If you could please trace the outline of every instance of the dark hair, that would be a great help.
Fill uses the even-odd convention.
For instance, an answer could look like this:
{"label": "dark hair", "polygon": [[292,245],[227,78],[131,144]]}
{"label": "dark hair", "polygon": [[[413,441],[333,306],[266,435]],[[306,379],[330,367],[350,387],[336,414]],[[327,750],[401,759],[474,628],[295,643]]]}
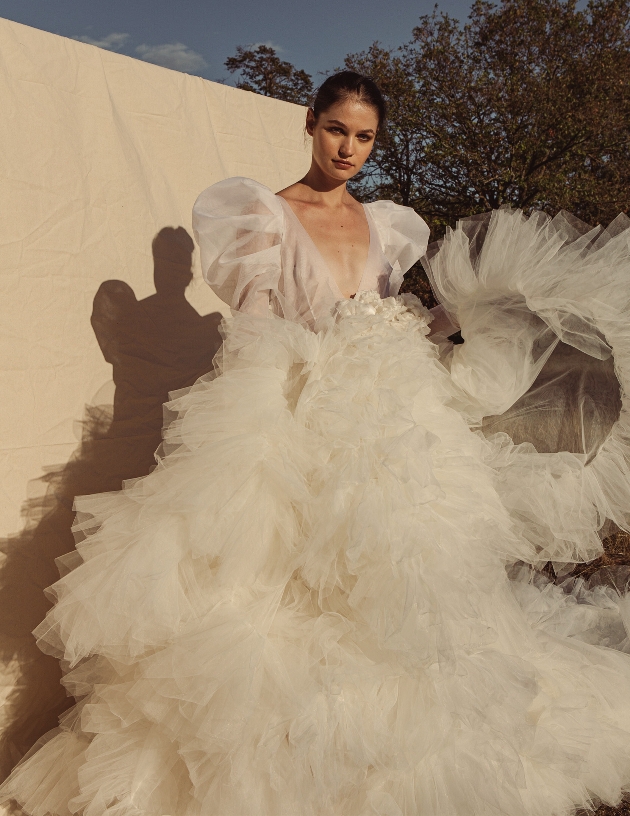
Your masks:
{"label": "dark hair", "polygon": [[371,78],[350,70],[344,70],[327,78],[317,90],[311,107],[316,119],[335,104],[348,98],[354,96],[361,102],[372,107],[377,111],[379,128],[383,123],[387,112],[386,104],[382,94],[375,81]]}

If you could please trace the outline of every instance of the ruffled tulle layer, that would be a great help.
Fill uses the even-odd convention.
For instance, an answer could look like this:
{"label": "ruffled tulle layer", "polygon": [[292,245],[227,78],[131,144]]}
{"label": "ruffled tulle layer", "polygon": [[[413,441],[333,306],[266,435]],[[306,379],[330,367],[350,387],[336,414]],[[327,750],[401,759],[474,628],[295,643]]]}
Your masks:
{"label": "ruffled tulle layer", "polygon": [[630,620],[626,601],[609,589],[547,585],[528,565],[593,555],[599,546],[597,530],[625,485],[603,480],[579,454],[538,454],[533,447],[471,430],[482,412],[427,339],[426,312],[410,295],[381,301],[369,293],[340,305],[335,319],[318,334],[284,320],[236,316],[228,327],[218,376],[204,378],[169,405],[177,417],[169,427],[156,471],[117,494],[84,497],[78,502],[77,553],[63,563],[64,576],[50,590],[57,603],[37,631],[41,647],[66,662],[65,687],[81,700],[53,735],[17,768],[2,790],[32,815],[162,816],[560,816],[598,800],[614,804],[630,785],[630,658],[624,621]]}
{"label": "ruffled tulle layer", "polygon": [[[538,539],[542,558],[562,562],[593,559],[602,549],[592,532],[609,519],[625,530],[630,529],[630,219],[621,214],[607,229],[591,228],[564,212],[552,219],[539,212],[527,218],[520,211],[500,210],[460,221],[439,245],[432,247],[425,264],[439,299],[457,320],[466,343],[446,351],[444,361],[460,391],[459,407],[472,424],[479,423],[489,435],[502,431],[507,445],[529,439],[544,456],[533,457],[523,444],[508,457],[510,490],[503,497]],[[562,505],[548,500],[547,493],[565,492],[571,503]],[[567,491],[556,491],[558,480],[567,484]]]}

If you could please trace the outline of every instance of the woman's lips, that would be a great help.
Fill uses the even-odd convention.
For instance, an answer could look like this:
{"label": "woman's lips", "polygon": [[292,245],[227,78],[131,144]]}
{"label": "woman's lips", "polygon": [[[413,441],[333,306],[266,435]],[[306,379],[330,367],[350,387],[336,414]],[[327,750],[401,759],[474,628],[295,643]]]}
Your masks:
{"label": "woman's lips", "polygon": [[333,163],[337,166],[343,169],[349,168],[353,166],[350,162],[345,161],[341,160],[333,160]]}

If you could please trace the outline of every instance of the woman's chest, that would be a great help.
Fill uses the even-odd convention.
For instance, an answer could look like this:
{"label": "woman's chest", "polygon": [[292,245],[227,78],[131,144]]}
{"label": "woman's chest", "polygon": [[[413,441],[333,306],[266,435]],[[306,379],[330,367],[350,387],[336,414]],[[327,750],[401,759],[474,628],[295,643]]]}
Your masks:
{"label": "woman's chest", "polygon": [[357,209],[351,208],[338,212],[321,213],[315,208],[301,212],[299,219],[304,229],[345,296],[354,293],[358,287],[365,269],[370,249],[371,234],[369,225],[363,207]]}

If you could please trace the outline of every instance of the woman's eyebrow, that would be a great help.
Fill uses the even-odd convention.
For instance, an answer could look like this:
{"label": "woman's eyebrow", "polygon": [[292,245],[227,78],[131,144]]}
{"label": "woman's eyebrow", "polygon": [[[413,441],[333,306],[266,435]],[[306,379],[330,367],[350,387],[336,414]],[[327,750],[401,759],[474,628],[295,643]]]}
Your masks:
{"label": "woman's eyebrow", "polygon": [[[348,126],[339,120],[331,119],[327,121],[330,124],[335,124],[340,126],[344,128],[344,129],[348,129]],[[374,134],[374,130],[370,128],[365,128],[367,129],[362,129],[358,132]]]}

